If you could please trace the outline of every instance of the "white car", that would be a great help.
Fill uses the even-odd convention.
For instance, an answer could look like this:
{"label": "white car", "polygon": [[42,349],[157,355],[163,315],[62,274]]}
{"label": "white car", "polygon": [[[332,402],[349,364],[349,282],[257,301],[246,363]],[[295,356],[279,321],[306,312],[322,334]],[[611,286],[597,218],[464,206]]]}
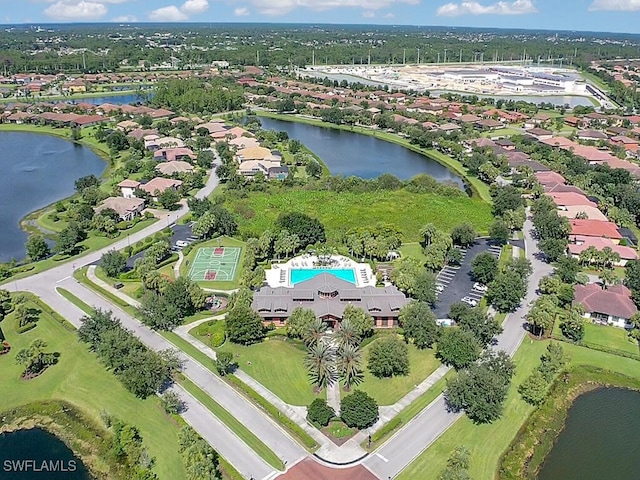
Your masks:
{"label": "white car", "polygon": [[488,286],[484,285],[480,283],[476,282],[475,284],[474,282],[473,289],[475,290],[483,293],[488,291]]}
{"label": "white car", "polygon": [[461,301],[473,307],[476,307],[478,304],[477,300],[474,299],[468,296],[466,296],[462,298]]}
{"label": "white car", "polygon": [[436,284],[436,286],[435,288],[438,293],[440,293],[444,291],[444,286],[440,284]]}
{"label": "white car", "polygon": [[185,247],[189,245],[189,242],[183,240],[180,240],[176,241],[176,246],[181,247]]}

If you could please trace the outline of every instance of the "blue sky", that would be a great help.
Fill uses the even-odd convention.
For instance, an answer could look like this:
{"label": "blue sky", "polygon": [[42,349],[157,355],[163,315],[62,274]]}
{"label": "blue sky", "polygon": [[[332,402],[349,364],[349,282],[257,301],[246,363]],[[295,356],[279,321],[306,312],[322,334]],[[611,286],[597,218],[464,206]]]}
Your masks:
{"label": "blue sky", "polygon": [[637,33],[640,22],[640,0],[24,0],[20,1],[0,0],[0,23],[91,22],[95,21],[134,22],[160,21],[165,22],[279,22],[396,24],[429,25],[606,31]]}

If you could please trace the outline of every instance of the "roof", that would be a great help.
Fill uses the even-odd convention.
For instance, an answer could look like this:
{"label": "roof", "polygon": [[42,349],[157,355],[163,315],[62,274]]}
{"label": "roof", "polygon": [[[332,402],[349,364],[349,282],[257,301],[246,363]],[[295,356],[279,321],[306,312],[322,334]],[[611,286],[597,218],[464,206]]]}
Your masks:
{"label": "roof", "polygon": [[237,152],[238,157],[242,157],[243,160],[254,160],[263,159],[271,155],[271,151],[263,147],[258,146],[254,147],[250,147],[242,149]]}
{"label": "roof", "polygon": [[137,181],[129,179],[125,179],[117,185],[118,187],[125,188],[135,188],[140,187],[141,183]]}
{"label": "roof", "polygon": [[302,306],[313,310],[317,317],[323,317],[330,315],[336,318],[341,318],[347,305],[353,305],[362,308],[373,316],[398,316],[400,308],[409,302],[405,295],[394,286],[384,287],[368,287],[357,288],[350,282],[340,279],[330,273],[322,273],[308,280],[298,283],[293,288],[264,286],[254,294],[252,306],[262,317],[288,317],[296,307]]}
{"label": "roof", "polygon": [[621,239],[622,237],[615,223],[595,220],[572,219],[570,220],[571,230],[571,235],[578,235],[594,237],[605,237],[613,239]]}
{"label": "roof", "polygon": [[157,190],[160,193],[164,192],[166,189],[180,186],[183,182],[179,180],[157,177],[142,185],[141,184],[140,189],[150,194],[154,194]]}
{"label": "roof", "polygon": [[611,286],[608,290],[603,290],[598,284],[589,284],[587,285],[576,285],[574,288],[574,298],[573,305],[582,304],[587,313],[599,313],[621,318],[628,319],[636,313],[637,309],[630,297],[631,293],[627,288],[622,285]]}
{"label": "roof", "polygon": [[600,251],[607,247],[611,248],[615,252],[619,254],[621,259],[626,260],[631,260],[639,258],[637,251],[633,248],[626,246],[616,244],[611,240],[607,238],[595,237],[576,236],[574,239],[577,243],[571,243],[567,246],[571,254],[577,255],[592,246]]}
{"label": "roof", "polygon": [[168,175],[172,175],[178,173],[190,172],[194,170],[194,168],[189,162],[179,161],[162,162],[157,164],[155,168],[157,170],[163,174]]}
{"label": "roof", "polygon": [[561,216],[571,219],[575,219],[577,215],[582,214],[586,214],[587,218],[592,220],[609,221],[605,214],[601,212],[598,208],[588,205],[573,205],[571,206],[567,206],[557,212]]}
{"label": "roof", "polygon": [[553,183],[557,183],[562,184],[566,183],[564,177],[560,174],[556,172],[550,171],[546,171],[544,172],[535,172],[535,176],[542,185],[545,185]]}
{"label": "roof", "polygon": [[559,206],[586,206],[597,207],[597,204],[591,201],[585,196],[577,193],[567,192],[550,192],[545,194],[550,197],[551,197],[555,204]]}
{"label": "roof", "polygon": [[144,199],[136,198],[113,197],[109,197],[102,202],[95,210],[97,212],[107,209],[112,209],[117,212],[120,217],[125,217],[126,214],[137,210],[145,203]]}
{"label": "roof", "polygon": [[600,139],[605,140],[609,137],[603,132],[596,130],[582,130],[577,133],[578,138],[595,139]]}

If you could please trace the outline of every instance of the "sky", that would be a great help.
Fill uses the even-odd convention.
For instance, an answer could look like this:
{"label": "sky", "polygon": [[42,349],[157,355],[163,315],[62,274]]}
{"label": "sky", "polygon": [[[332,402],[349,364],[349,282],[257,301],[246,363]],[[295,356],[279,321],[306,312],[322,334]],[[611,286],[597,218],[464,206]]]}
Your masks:
{"label": "sky", "polygon": [[0,23],[114,22],[119,23],[148,22],[249,22],[425,25],[594,31],[638,33],[640,23],[640,0],[20,0],[0,0]]}

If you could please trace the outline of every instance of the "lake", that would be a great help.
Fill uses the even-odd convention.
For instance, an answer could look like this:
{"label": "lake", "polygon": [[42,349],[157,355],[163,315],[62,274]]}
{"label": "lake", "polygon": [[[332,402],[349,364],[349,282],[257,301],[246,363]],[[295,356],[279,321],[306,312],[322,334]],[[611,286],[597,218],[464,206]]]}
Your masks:
{"label": "lake", "polygon": [[101,177],[107,163],[89,149],[57,137],[33,133],[13,132],[0,132],[0,167],[4,173],[0,177],[0,258],[0,262],[6,262],[14,258],[19,260],[25,257],[25,243],[28,235],[20,228],[19,221],[29,213],[74,194],[74,183],[78,178],[91,174]]}
{"label": "lake", "polygon": [[92,477],[83,464],[63,442],[55,436],[41,429],[36,428],[0,434],[0,478],[27,480],[37,479],[56,480],[90,480]]}
{"label": "lake", "polygon": [[637,453],[637,447],[640,442],[640,392],[615,388],[603,388],[580,395],[569,410],[565,426],[548,456],[538,476],[538,480],[634,480],[640,477],[640,457]]}
{"label": "lake", "polygon": [[439,182],[450,182],[464,189],[464,181],[449,169],[432,159],[396,144],[370,136],[347,131],[320,127],[296,122],[291,122],[262,117],[259,117],[263,129],[287,132],[290,138],[299,140],[325,162],[332,175],[355,176],[367,179],[375,178],[385,173],[390,173],[401,179],[405,180],[422,173],[430,175]]}

